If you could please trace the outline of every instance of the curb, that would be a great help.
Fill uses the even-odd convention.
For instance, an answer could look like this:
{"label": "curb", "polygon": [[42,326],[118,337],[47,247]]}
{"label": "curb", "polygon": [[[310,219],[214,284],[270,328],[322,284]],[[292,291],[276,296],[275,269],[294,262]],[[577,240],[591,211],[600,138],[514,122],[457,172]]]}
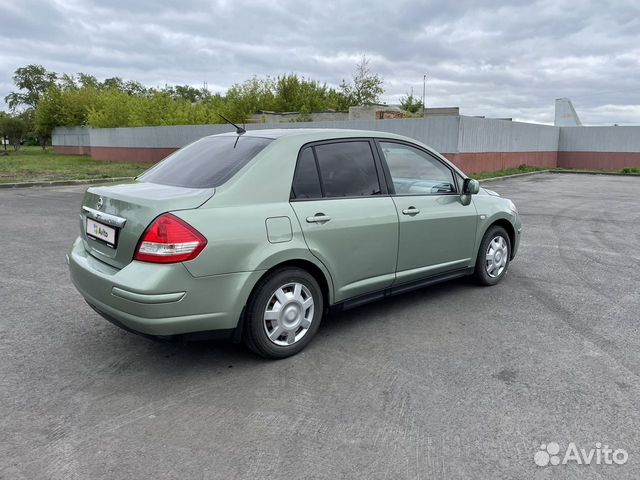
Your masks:
{"label": "curb", "polygon": [[[536,170],[538,171],[520,173],[508,175],[493,177],[478,180],[480,183],[489,181],[493,181],[512,178],[517,177],[533,175],[543,173],[549,173],[553,171],[548,169],[546,170]],[[470,176],[473,178],[473,175]]]}
{"label": "curb", "polygon": [[[573,174],[596,175],[627,176],[625,177],[640,177],[640,174],[634,173],[611,172],[601,171],[578,170],[564,169],[548,169],[546,170],[541,170],[502,176],[488,178],[479,180],[480,183],[490,181],[494,181],[511,178],[532,175],[543,173],[560,174]],[[471,178],[473,178],[472,174]]]}
{"label": "curb", "polygon": [[550,173],[557,173],[566,174],[564,173],[573,174],[598,175],[624,176],[632,177],[636,177],[640,176],[640,173],[634,173],[612,172],[603,171],[583,170],[559,169],[555,170],[551,170]]}
{"label": "curb", "polygon": [[66,180],[54,181],[32,182],[2,183],[0,183],[0,189],[5,188],[19,188],[38,187],[61,186],[80,185],[103,184],[134,180],[135,177],[114,177],[116,178],[93,179]]}

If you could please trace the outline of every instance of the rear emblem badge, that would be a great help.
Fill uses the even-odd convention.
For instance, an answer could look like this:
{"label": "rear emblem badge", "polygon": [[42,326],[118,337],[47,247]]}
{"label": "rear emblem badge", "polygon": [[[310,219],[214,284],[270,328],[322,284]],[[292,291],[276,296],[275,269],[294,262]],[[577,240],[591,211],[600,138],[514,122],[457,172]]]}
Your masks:
{"label": "rear emblem badge", "polygon": [[103,204],[103,198],[99,196],[96,207],[99,211],[102,208]]}

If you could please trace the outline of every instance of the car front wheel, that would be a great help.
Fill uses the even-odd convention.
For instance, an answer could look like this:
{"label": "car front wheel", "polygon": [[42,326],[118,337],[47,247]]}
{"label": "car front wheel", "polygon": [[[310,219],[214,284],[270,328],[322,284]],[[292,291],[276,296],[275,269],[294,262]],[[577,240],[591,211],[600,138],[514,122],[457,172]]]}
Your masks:
{"label": "car front wheel", "polygon": [[502,278],[506,275],[510,261],[511,247],[510,238],[504,228],[494,225],[487,230],[481,242],[475,267],[475,277],[479,284],[489,286],[494,285],[500,282]]}
{"label": "car front wheel", "polygon": [[324,308],[321,290],[315,278],[304,270],[297,268],[287,268],[273,272],[261,280],[254,290],[247,305],[245,332],[244,339],[247,346],[259,355],[269,358],[284,358],[298,353],[309,343],[319,328]]}

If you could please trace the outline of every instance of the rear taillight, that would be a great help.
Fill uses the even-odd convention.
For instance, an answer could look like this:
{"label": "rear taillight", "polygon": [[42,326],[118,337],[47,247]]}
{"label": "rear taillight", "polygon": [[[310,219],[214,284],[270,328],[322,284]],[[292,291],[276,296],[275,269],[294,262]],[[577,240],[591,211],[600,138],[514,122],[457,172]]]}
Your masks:
{"label": "rear taillight", "polygon": [[155,263],[174,263],[192,260],[197,257],[207,244],[206,238],[191,226],[184,221],[169,212],[158,217],[143,234],[135,253],[134,260]]}

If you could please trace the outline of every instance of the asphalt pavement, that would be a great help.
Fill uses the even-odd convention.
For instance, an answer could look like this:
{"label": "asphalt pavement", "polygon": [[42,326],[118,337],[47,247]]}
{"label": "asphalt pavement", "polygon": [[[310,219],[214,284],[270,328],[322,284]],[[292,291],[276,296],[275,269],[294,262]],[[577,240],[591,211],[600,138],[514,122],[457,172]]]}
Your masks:
{"label": "asphalt pavement", "polygon": [[[607,478],[640,478],[640,178],[597,175],[541,174],[483,184],[516,202],[525,225],[520,250],[501,285],[481,288],[468,279],[457,280],[326,317],[316,338],[302,354],[280,361],[261,360],[240,345],[210,342],[183,345],[156,342],[119,330],[88,308],[69,280],[64,254],[79,230],[78,216],[83,186],[0,190],[0,479],[245,479]],[[589,465],[561,461],[572,443],[579,449],[623,449],[628,457],[624,465],[596,463],[596,451]],[[559,465],[538,466],[533,458],[552,461],[557,442]]]}

